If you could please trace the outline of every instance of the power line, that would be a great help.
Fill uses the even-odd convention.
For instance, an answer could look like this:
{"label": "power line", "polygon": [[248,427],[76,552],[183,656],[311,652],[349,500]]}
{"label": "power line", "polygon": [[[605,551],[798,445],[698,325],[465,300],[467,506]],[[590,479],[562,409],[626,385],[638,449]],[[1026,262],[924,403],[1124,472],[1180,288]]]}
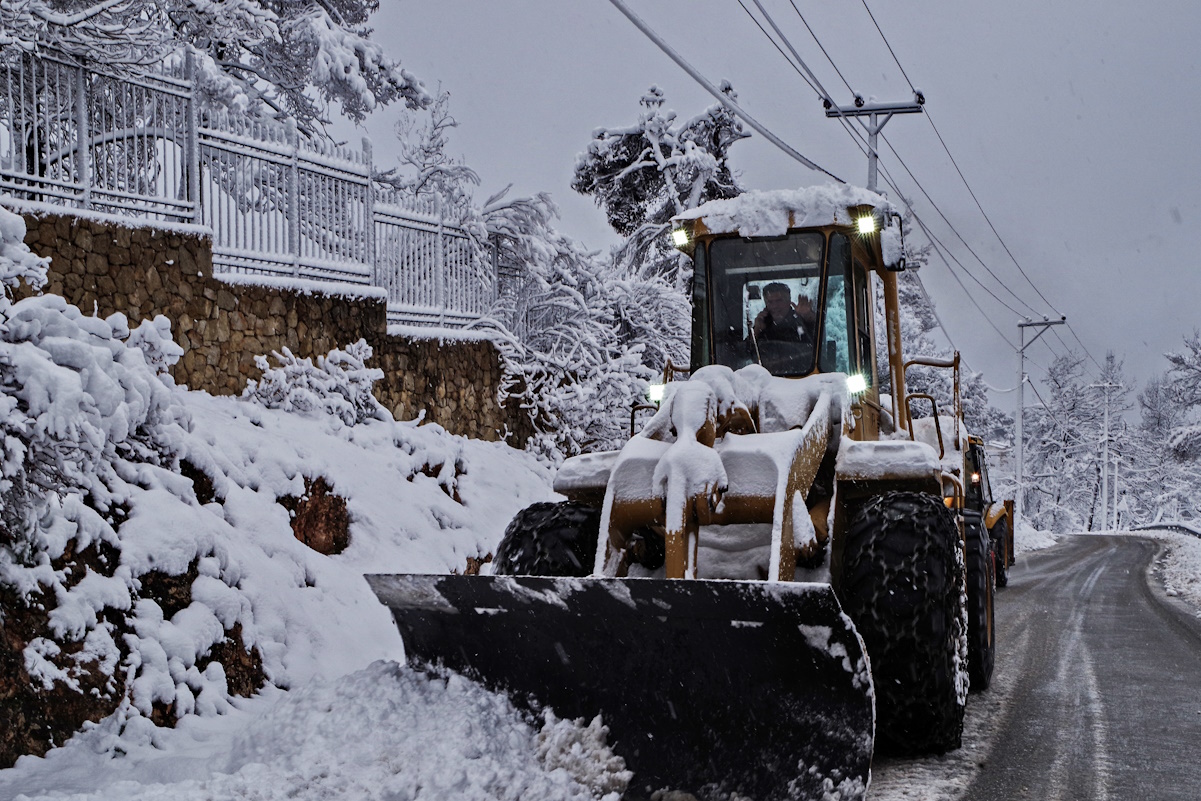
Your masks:
{"label": "power line", "polygon": [[[791,43],[771,16],[762,5],[760,0],[752,0],[763,16],[776,34],[784,43],[792,55],[791,59],[785,51],[767,31],[742,0],[738,0],[739,4],[747,14],[754,22],[764,36],[768,38],[789,64],[805,79],[807,84],[818,94],[820,98],[832,104],[832,100],[829,94],[824,87],[808,67],[795,48]],[[1006,286],[1002,280],[991,270],[975,252],[933,200],[929,194],[916,178],[913,173],[904,162],[889,141],[885,138],[886,143],[888,143],[890,149],[906,169],[912,180],[917,184],[919,188],[947,225],[956,236],[997,282],[1002,286]],[[961,268],[989,294],[999,303],[1007,308],[1016,315],[1021,318],[1022,314],[1004,301],[972,274],[962,263],[955,259]],[[891,178],[885,169],[887,182],[902,199],[920,225],[921,223],[920,217],[904,197],[896,183]],[[838,74],[842,77],[842,73],[837,68],[829,54],[822,45],[819,39],[805,20],[798,10],[796,11],[817,43]],[[862,140],[862,134],[853,128],[855,126],[847,126],[845,117],[840,114],[839,117],[848,131],[859,146],[861,151],[863,151]],[[1023,304],[1033,312],[1035,311],[1031,306],[1006,287],[1009,292],[1018,302]],[[932,236],[928,228],[923,223],[922,227],[928,238]],[[805,72],[800,72],[797,67],[798,62]],[[990,319],[989,321],[1000,334],[1000,331]],[[976,304],[975,304],[982,314],[986,313]],[[971,297],[964,286],[964,291]],[[843,82],[847,83],[844,77]],[[1001,334],[1003,338],[1005,334]],[[805,78],[806,75],[810,77]]]}
{"label": "power line", "polygon": [[[951,275],[960,286],[969,300],[977,309],[989,324],[1010,347],[1016,347],[992,320],[971,294],[951,266],[944,253],[945,247],[938,238],[933,235],[923,221],[915,215],[914,219],[922,230],[935,246],[935,250]],[[948,252],[952,259],[962,266],[954,256]]]}
{"label": "power line", "polygon": [[[1063,316],[1055,306],[1034,283],[1015,256],[983,207],[934,121],[933,117],[927,109],[926,116],[936,136],[977,207],[1006,253],[1013,262],[1022,276],[1043,302],[1057,314]],[[912,91],[917,91],[905,70],[892,46],[865,0],[860,0],[893,58]],[[1099,369],[1103,369],[1069,324],[1069,330],[1088,357]],[[1056,337],[1067,350],[1067,346],[1055,331]]]}
{"label": "power line", "polygon": [[764,35],[784,58],[793,69],[806,83],[814,92],[821,95],[821,91],[814,84],[810,79],[792,60],[784,50],[782,46],[770,35],[759,20],[747,6],[743,0],[738,0],[739,4],[750,18]]}
{"label": "power line", "polygon": [[[801,57],[795,47],[758,0],[752,0],[761,13],[791,54],[785,52],[783,48],[764,27],[742,0],[738,0],[739,4],[759,29],[791,66],[827,106],[837,108],[830,94]],[[838,118],[840,123],[852,138],[859,150],[870,158],[871,146],[862,135],[839,109]],[[841,73],[810,28],[810,32],[841,78]]]}
{"label": "power line", "polygon": [[[791,59],[776,41],[767,31],[742,0],[738,0],[739,4],[760,30],[772,43],[794,70],[804,77],[808,75],[806,82],[823,100],[832,103],[829,94],[806,64],[790,41],[763,6],[760,0],[752,0],[777,36],[783,41],[792,55]],[[1032,312],[1037,311],[1013,292],[988,266],[973,249],[941,210],[910,169],[890,142],[885,138],[887,144],[914,182],[919,188],[946,224],[987,272],[1019,302]],[[794,9],[826,57],[830,61],[831,65],[843,80],[844,84],[851,88],[849,84],[820,41],[799,10],[793,5]],[[960,262],[956,259],[961,268],[989,294],[999,303],[1007,308],[1016,315],[1020,317],[1023,315],[1004,301],[978,279]],[[895,182],[888,175],[888,183],[902,199],[917,221],[921,222],[920,217],[904,197]],[[848,129],[858,146],[863,136],[851,125]],[[926,225],[921,226],[929,238],[931,234]],[[845,119],[840,113],[839,118],[844,122],[844,128],[847,128]],[[798,62],[804,70],[803,74],[797,68]],[[965,293],[971,297],[964,286]],[[996,328],[990,318],[989,322]],[[983,308],[979,310],[984,314]],[[863,150],[862,144],[859,150]]]}
{"label": "power line", "polygon": [[671,47],[621,0],[609,1],[670,58],[729,110],[738,116],[752,128],[791,157],[813,170],[820,172],[841,183],[845,181],[806,157],[786,143],[746,112],[736,103],[705,78],[688,62]]}
{"label": "power line", "polygon": [[[886,136],[881,133],[881,137],[914,183],[934,209],[963,245],[997,283],[1002,287],[1018,302],[1027,308],[1031,313],[1040,314],[1035,308],[1015,293],[984,261],[966,240],[933,199]],[[1015,309],[1002,301],[995,294],[989,291],[991,295],[1017,315],[1024,316]]]}
{"label": "power line", "polygon": [[1079,337],[1069,322],[1067,325],[1069,331],[1076,340],[1090,360],[1096,365],[1099,370],[1105,370],[1102,366],[1092,355]]}
{"label": "power line", "polygon": [[789,0],[794,10],[834,70],[852,95],[856,94],[849,82],[844,76],[828,53],[796,4],[793,0]]}
{"label": "power line", "polygon": [[917,93],[913,83],[910,79],[897,57],[895,52],[867,4],[866,0],[862,0],[863,5],[889,51],[909,86],[910,90]]}
{"label": "power line", "polygon": [[1057,309],[1033,282],[1018,261],[984,209],[942,136],[929,113],[927,112],[926,116],[939,141],[972,199],[1004,250],[1019,271],[1022,276],[1040,298],[1055,314],[1063,316]]}

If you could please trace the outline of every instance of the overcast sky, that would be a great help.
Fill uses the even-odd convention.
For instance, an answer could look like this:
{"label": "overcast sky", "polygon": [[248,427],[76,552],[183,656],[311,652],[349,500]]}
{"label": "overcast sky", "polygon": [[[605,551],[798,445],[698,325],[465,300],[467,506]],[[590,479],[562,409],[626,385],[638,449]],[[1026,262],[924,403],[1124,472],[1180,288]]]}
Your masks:
{"label": "overcast sky", "polygon": [[[883,142],[882,163],[933,230],[964,265],[953,267],[1003,335],[1016,343],[1019,315],[1001,305],[963,272],[969,272],[1022,315],[1063,313],[1096,360],[1112,348],[1138,383],[1166,367],[1162,355],[1200,324],[1201,277],[1197,268],[1201,156],[1197,151],[1201,47],[1201,4],[1179,0],[1142,4],[1077,0],[965,3],[960,0],[867,1],[911,81],[926,94],[928,115],[895,116],[884,133],[933,199],[988,267],[1034,311],[999,286],[953,234]],[[430,89],[450,90],[452,112],[459,122],[449,146],[483,177],[480,199],[511,182],[515,193],[550,192],[562,210],[561,229],[599,250],[615,242],[598,208],[569,189],[574,161],[596,127],[628,125],[638,117],[640,97],[652,83],[665,90],[668,107],[688,118],[713,100],[606,0],[382,0],[374,36]],[[744,107],[794,148],[851,183],[866,183],[866,158],[836,120],[827,120],[816,96],[752,22],[736,0],[627,0],[628,4],[712,81],[731,80]],[[855,91],[885,101],[910,99],[910,87],[860,1],[794,2]],[[939,258],[921,273],[954,340],[971,366],[996,387],[1013,387],[1017,376],[1014,351],[971,304]],[[757,136],[735,145],[731,160],[746,188],[785,188],[825,182]],[[837,101],[849,102],[850,94],[787,0],[761,0]],[[993,235],[939,143],[932,119],[1005,243],[1051,306],[1041,300]],[[381,164],[388,158],[396,112],[385,108],[369,126]],[[1041,342],[1028,350],[1036,377],[1053,358]],[[993,395],[994,402],[1009,409],[1012,395]],[[1069,331],[1062,331],[1063,342],[1079,347]],[[1049,344],[1062,353],[1066,347],[1048,335]]]}

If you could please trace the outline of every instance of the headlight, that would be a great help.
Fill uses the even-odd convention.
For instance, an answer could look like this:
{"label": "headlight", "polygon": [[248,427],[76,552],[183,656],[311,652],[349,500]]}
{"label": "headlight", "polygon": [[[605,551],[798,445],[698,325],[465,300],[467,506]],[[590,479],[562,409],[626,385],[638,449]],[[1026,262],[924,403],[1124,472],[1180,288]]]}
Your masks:
{"label": "headlight", "polygon": [[651,384],[649,386],[647,395],[650,401],[657,404],[662,402],[664,398],[666,386],[663,384]]}
{"label": "headlight", "polygon": [[865,376],[858,374],[854,374],[847,377],[846,385],[848,392],[854,396],[865,391],[867,387],[867,382]]}

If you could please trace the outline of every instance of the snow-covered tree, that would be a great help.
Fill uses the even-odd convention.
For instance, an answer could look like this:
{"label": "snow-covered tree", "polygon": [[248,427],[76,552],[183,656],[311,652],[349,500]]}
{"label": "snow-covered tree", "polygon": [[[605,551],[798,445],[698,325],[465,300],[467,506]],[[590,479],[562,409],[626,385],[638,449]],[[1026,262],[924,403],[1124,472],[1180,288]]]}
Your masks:
{"label": "snow-covered tree", "polygon": [[351,426],[374,419],[388,420],[392,417],[372,394],[373,384],[384,377],[383,371],[377,368],[368,368],[365,362],[371,358],[373,350],[365,340],[361,339],[342,350],[335,349],[325,356],[318,356],[316,365],[311,359],[297,357],[287,348],[271,354],[280,366],[272,368],[266,356],[255,356],[255,363],[262,373],[261,379],[248,381],[242,397],[264,406],[314,416],[328,415],[338,418],[344,425]]}
{"label": "snow-covered tree", "polygon": [[[709,200],[734,197],[742,192],[728,162],[729,148],[747,135],[740,121],[721,104],[715,104],[696,117],[677,123],[675,111],[664,111],[664,92],[654,85],[641,100],[643,111],[635,124],[626,127],[597,129],[587,151],[578,156],[571,188],[594,199],[615,231],[628,238],[615,259],[623,269],[676,276],[681,261],[668,240],[669,218]],[[721,89],[732,98],[737,97],[727,81]]]}
{"label": "snow-covered tree", "polygon": [[1129,444],[1130,458],[1123,464],[1123,481],[1129,490],[1127,494],[1134,519],[1139,522],[1148,522],[1162,518],[1177,519],[1183,514],[1193,516],[1201,512],[1201,463],[1191,453],[1178,451],[1173,447],[1175,435],[1183,428],[1187,413],[1167,375],[1151,377],[1137,397],[1141,417]]}
{"label": "snow-covered tree", "polygon": [[399,102],[413,109],[426,107],[432,101],[417,78],[405,70],[370,38],[369,17],[378,7],[378,0],[83,0],[4,0],[0,5],[0,60],[19,58],[21,54],[51,48],[88,63],[101,65],[112,72],[135,72],[148,65],[179,58],[189,49],[198,58],[198,89],[203,106],[253,116],[294,120],[305,135],[320,135],[331,106],[357,122],[379,106]]}
{"label": "snow-covered tree", "polygon": [[1185,338],[1185,350],[1165,353],[1170,365],[1166,378],[1165,390],[1177,402],[1181,411],[1168,435],[1168,441],[1174,454],[1182,460],[1195,460],[1201,457],[1201,332],[1195,331]]}
{"label": "snow-covered tree", "polygon": [[1129,462],[1130,438],[1122,418],[1130,408],[1131,383],[1124,375],[1122,363],[1112,352],[1107,355],[1098,380],[1090,381],[1084,370],[1084,355],[1071,351],[1054,359],[1043,380],[1044,389],[1035,393],[1038,404],[1027,408],[1025,428],[1026,472],[1033,479],[1027,484],[1025,508],[1036,527],[1061,532],[1102,527],[1102,466],[1105,408],[1109,409],[1109,459],[1121,454]]}
{"label": "snow-covered tree", "polygon": [[489,227],[503,251],[502,262],[522,266],[515,284],[502,293],[495,314],[509,333],[500,338],[509,396],[527,410],[537,432],[535,450],[556,459],[585,451],[617,448],[628,435],[630,405],[645,398],[647,386],[668,358],[683,361],[675,331],[687,316],[687,301],[661,277],[615,272],[611,265],[552,228],[556,210],[546,195],[506,202],[494,198],[485,209]]}
{"label": "snow-covered tree", "polygon": [[400,149],[398,157],[399,167],[382,175],[381,179],[392,186],[416,197],[440,196],[444,205],[459,208],[469,206],[473,190],[481,182],[478,174],[471,168],[446,152],[450,131],[459,125],[449,110],[450,92],[439,92],[429,109],[425,127],[417,128],[417,117],[406,115],[397,122],[396,128]]}

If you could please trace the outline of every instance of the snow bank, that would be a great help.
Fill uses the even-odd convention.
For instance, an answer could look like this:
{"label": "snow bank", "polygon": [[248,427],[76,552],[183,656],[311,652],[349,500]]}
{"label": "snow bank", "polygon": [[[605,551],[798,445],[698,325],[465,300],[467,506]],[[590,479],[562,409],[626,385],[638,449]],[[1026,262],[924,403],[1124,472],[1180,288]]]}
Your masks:
{"label": "snow bank", "polygon": [[1014,534],[1014,543],[1015,555],[1052,547],[1058,544],[1059,538],[1051,532],[1032,528],[1027,521],[1019,519]]}
{"label": "snow bank", "polygon": [[413,671],[394,662],[379,661],[344,677],[316,681],[293,693],[269,692],[213,724],[197,720],[161,735],[159,748],[130,743],[122,759],[106,759],[91,749],[97,739],[90,733],[41,760],[25,759],[15,769],[0,772],[0,795],[26,801],[48,798],[96,801],[118,797],[132,801],[213,801],[247,797],[262,801],[341,798],[423,801],[545,798],[616,801],[631,776],[604,743],[605,730],[597,719],[588,725],[547,717],[536,724],[513,708],[505,696],[492,693],[455,675],[444,677]]}
{"label": "snow bank", "polygon": [[1139,536],[1150,536],[1160,540],[1165,546],[1165,551],[1156,564],[1156,568],[1163,581],[1166,593],[1170,596],[1179,598],[1195,608],[1201,617],[1201,538],[1167,531],[1139,531]]}
{"label": "snow bank", "polygon": [[[533,458],[505,446],[453,437],[438,426],[396,422],[378,409],[344,419],[341,407],[305,416],[175,387],[164,370],[178,356],[162,318],[131,329],[124,317],[90,318],[55,295],[0,304],[0,422],[2,430],[0,577],[5,617],[29,613],[35,630],[27,641],[5,642],[28,673],[29,701],[47,703],[37,693],[65,688],[79,698],[95,695],[104,702],[68,725],[106,716],[91,728],[88,748],[114,754],[163,740],[163,722],[228,714],[236,705],[231,658],[213,656],[221,648],[240,649],[252,665],[253,683],[293,689],[362,669],[374,660],[402,658],[401,641],[389,613],[373,596],[362,576],[368,572],[460,572],[496,548],[508,520],[524,505],[551,497],[547,472]],[[350,547],[336,557],[323,556],[296,539],[284,498],[300,497],[319,478],[346,502]],[[21,219],[6,213],[0,219],[5,276],[36,270],[41,261],[16,245]],[[325,360],[341,369],[333,394],[350,385],[370,391],[359,351]],[[39,733],[42,743],[62,742],[62,729]]]}

